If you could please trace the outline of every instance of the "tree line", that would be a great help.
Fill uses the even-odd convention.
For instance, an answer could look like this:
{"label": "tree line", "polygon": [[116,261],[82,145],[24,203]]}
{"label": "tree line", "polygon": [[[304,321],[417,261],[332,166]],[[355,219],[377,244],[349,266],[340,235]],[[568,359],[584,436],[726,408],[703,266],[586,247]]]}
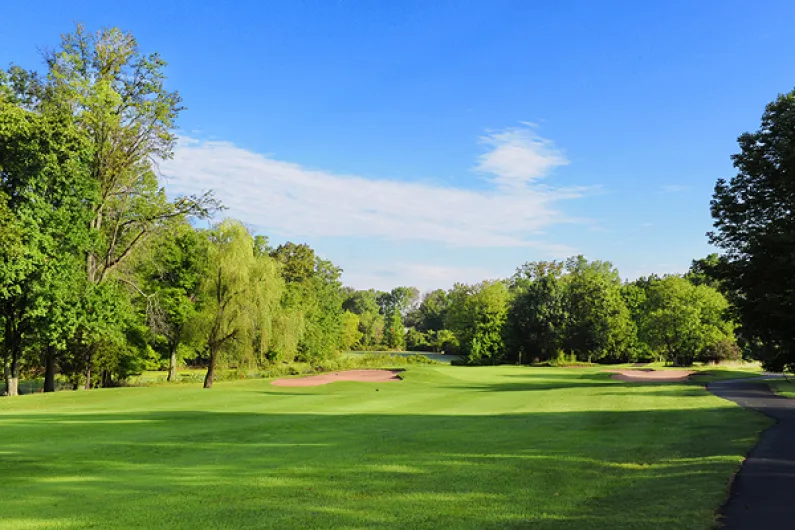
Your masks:
{"label": "tree line", "polygon": [[44,391],[54,391],[57,373],[73,387],[114,386],[144,369],[166,367],[172,380],[180,363],[206,366],[205,386],[211,388],[217,367],[330,360],[345,350],[419,350],[461,354],[470,364],[545,362],[564,358],[595,362],[665,359],[678,364],[755,355],[777,370],[793,366],[792,266],[795,259],[792,213],[795,167],[795,95],[783,95],[767,108],[760,131],[740,137],[741,153],[734,157],[739,176],[717,184],[712,207],[716,228],[710,239],[726,252],[695,262],[688,275],[644,278],[624,283],[611,263],[576,257],[561,261],[525,263],[511,278],[425,293],[404,285],[387,292],[343,288],[340,268],[318,256],[310,246],[289,242],[275,246],[231,218],[202,229],[196,221],[210,219],[224,208],[210,193],[168,198],[157,172],[158,161],[171,157],[176,141],[176,119],[184,108],[179,94],[165,87],[165,61],[157,54],[142,54],[133,35],[111,27],[91,34],[81,26],[63,36],[59,47],[44,54],[46,69],[43,75],[13,65],[0,73],[0,332],[6,394],[17,394],[20,375],[44,377]]}
{"label": "tree line", "polygon": [[704,260],[696,261],[689,274],[645,277],[631,282],[622,282],[618,270],[608,262],[587,260],[581,255],[562,261],[525,262],[510,279],[486,281],[474,285],[458,284],[448,291],[438,290],[427,293],[416,307],[405,313],[406,345],[409,350],[430,350],[463,355],[469,364],[568,362],[600,362],[609,363],[664,360],[677,365],[690,365],[697,361],[739,360],[742,355],[735,337],[727,299],[698,269]]}

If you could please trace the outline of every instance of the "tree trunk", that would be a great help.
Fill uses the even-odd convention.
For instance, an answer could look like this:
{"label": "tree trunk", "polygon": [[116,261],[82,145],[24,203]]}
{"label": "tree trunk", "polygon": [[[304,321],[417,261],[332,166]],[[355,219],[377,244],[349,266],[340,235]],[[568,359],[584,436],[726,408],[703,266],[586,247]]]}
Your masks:
{"label": "tree trunk", "polygon": [[55,376],[56,372],[55,359],[55,348],[48,346],[45,355],[45,369],[44,392],[55,392]]}
{"label": "tree trunk", "polygon": [[91,390],[91,354],[87,355],[85,371],[85,377],[84,390]]}
{"label": "tree trunk", "polygon": [[177,344],[175,340],[170,349],[170,356],[169,369],[168,374],[167,381],[172,382],[176,381],[176,376],[177,354]]}
{"label": "tree trunk", "polygon": [[204,388],[208,389],[212,388],[214,377],[215,366],[216,360],[216,356],[215,352],[210,352],[210,358],[209,362],[208,369],[204,382]]}
{"label": "tree trunk", "polygon": [[12,352],[10,368],[10,377],[8,383],[8,387],[7,396],[19,396],[19,356],[18,352]]}
{"label": "tree trunk", "polygon": [[10,371],[9,360],[7,355],[3,355],[3,370],[5,386],[4,392],[6,396],[9,394],[10,386],[10,382],[11,376]]}

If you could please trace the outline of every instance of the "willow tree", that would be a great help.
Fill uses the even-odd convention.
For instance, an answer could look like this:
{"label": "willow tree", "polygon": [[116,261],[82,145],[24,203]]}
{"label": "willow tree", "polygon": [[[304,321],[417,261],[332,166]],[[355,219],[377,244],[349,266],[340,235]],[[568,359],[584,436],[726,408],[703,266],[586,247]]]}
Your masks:
{"label": "willow tree", "polygon": [[[157,54],[143,55],[134,36],[115,28],[107,28],[94,33],[88,32],[79,24],[74,32],[64,35],[59,48],[47,54],[48,73],[41,107],[58,109],[72,114],[78,126],[87,139],[93,155],[89,163],[89,173],[97,188],[97,200],[92,204],[89,225],[93,242],[85,254],[86,276],[90,293],[101,293],[105,282],[131,281],[122,267],[130,256],[147,238],[164,229],[170,219],[183,216],[206,216],[217,206],[210,194],[179,197],[170,202],[160,184],[156,170],[157,161],[172,157],[176,139],[176,120],[182,108],[179,94],[165,88],[165,61]],[[96,346],[91,339],[84,339],[86,350],[86,386],[90,388],[91,356]]]}
{"label": "willow tree", "polygon": [[255,252],[254,239],[245,227],[237,221],[227,220],[217,225],[209,234],[210,239],[207,274],[201,290],[202,309],[194,325],[203,338],[209,355],[208,369],[204,382],[204,389],[212,387],[218,360],[223,355],[240,360],[251,353],[258,332],[267,336],[283,289],[283,281],[279,273],[279,267],[271,257]]}

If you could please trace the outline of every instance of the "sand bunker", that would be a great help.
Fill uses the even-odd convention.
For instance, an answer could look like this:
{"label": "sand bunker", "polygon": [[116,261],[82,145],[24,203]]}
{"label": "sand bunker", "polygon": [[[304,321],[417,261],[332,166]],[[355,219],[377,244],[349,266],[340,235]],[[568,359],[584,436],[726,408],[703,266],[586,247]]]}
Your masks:
{"label": "sand bunker", "polygon": [[687,380],[688,377],[696,371],[690,370],[658,370],[645,369],[641,370],[623,370],[613,371],[612,378],[624,381],[637,382],[675,382]]}
{"label": "sand bunker", "polygon": [[401,381],[397,374],[401,372],[397,370],[349,370],[345,371],[297,378],[278,379],[271,383],[276,386],[292,387],[307,386],[317,386],[339,381],[378,382],[386,382]]}

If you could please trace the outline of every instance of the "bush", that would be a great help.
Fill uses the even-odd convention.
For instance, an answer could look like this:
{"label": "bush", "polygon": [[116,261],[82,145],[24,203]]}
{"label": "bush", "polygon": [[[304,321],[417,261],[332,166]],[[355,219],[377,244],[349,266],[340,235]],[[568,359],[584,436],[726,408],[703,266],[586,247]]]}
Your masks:
{"label": "bush", "polygon": [[735,341],[730,339],[724,339],[704,349],[701,353],[698,360],[710,363],[719,363],[723,361],[738,361],[742,359],[742,353],[739,347]]}

